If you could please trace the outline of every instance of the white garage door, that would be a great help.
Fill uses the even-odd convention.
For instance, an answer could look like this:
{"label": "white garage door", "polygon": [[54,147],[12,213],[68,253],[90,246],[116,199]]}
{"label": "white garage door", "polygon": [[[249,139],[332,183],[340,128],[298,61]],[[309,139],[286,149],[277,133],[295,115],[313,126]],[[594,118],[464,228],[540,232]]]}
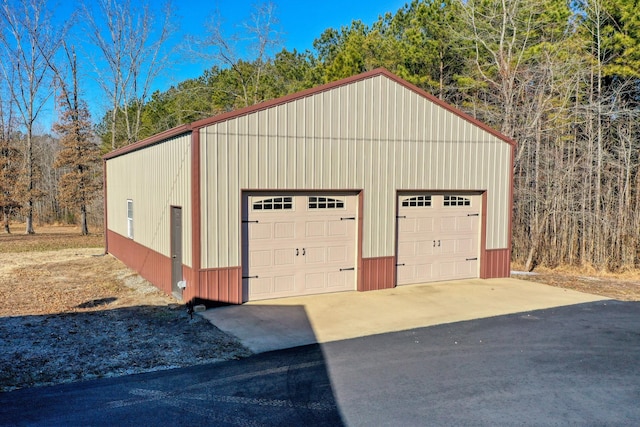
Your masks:
{"label": "white garage door", "polygon": [[398,202],[398,212],[397,281],[398,285],[479,277],[479,251],[481,195],[413,194],[400,196]]}
{"label": "white garage door", "polygon": [[245,200],[244,255],[243,270],[244,289],[248,289],[248,300],[255,300],[352,290],[356,289],[355,269],[356,265],[357,195],[307,194],[284,194],[280,195],[248,195]]}

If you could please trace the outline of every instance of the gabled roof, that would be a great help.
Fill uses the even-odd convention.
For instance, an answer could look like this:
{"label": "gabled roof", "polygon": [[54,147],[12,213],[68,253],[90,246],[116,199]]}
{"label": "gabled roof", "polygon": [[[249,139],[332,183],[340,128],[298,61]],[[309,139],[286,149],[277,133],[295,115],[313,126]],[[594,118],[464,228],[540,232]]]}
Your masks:
{"label": "gabled roof", "polygon": [[452,106],[414,85],[402,79],[383,68],[379,68],[333,82],[318,86],[288,95],[236,110],[203,119],[168,130],[132,144],[113,151],[104,156],[105,160],[112,158],[156,144],[173,137],[198,130],[201,128],[269,108],[314,95],[363,80],[379,76],[383,76],[416,93],[443,108],[491,134],[509,144],[515,146],[515,142],[491,127]]}

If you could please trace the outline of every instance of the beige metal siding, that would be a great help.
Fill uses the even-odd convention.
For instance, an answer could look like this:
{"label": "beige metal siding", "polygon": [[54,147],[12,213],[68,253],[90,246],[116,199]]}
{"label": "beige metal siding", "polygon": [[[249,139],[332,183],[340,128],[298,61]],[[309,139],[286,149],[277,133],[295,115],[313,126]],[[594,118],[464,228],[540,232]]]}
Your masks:
{"label": "beige metal siding", "polygon": [[190,173],[191,151],[190,147],[191,135],[186,134],[150,147],[107,160],[106,166],[107,180],[107,220],[109,229],[127,237],[127,216],[126,208],[128,199],[133,200],[133,216],[134,241],[170,257],[170,205],[181,206],[184,220],[182,235],[183,259],[185,265],[191,266],[192,247],[191,242],[191,178]]}
{"label": "beige metal siding", "polygon": [[364,189],[362,254],[364,258],[391,256],[395,254],[396,190],[487,190],[487,249],[506,248],[508,244],[510,145],[385,76],[377,76],[206,127],[200,130],[202,183],[201,190],[203,212],[202,235],[202,268],[240,266],[240,198],[242,189],[325,190]]}

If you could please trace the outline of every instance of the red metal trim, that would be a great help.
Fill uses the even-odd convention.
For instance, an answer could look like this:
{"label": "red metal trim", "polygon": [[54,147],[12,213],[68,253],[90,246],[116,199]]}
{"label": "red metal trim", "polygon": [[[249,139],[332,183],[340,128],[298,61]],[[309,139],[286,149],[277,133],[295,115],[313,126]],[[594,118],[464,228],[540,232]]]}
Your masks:
{"label": "red metal trim", "polygon": [[363,274],[362,287],[358,287],[358,291],[368,291],[385,289],[389,289],[395,287],[395,282],[396,256],[388,256],[386,257],[367,258],[363,259]]}
{"label": "red metal trim", "polygon": [[358,235],[357,239],[357,268],[356,287],[358,291],[364,290],[364,278],[363,280],[364,273],[363,250],[363,230],[364,220],[363,222],[364,214],[364,190],[361,190],[358,195],[358,212],[357,216],[358,218],[357,231]]}
{"label": "red metal trim", "polygon": [[486,251],[486,267],[484,279],[510,277],[510,249],[493,249]]}
{"label": "red metal trim", "polygon": [[488,259],[486,245],[486,238],[487,216],[487,193],[485,190],[482,194],[481,202],[482,204],[481,210],[480,251],[480,268],[479,277],[484,279],[486,275]]}
{"label": "red metal trim", "polygon": [[136,271],[141,276],[156,286],[168,295],[171,295],[171,258],[157,252],[111,230],[106,230],[109,235],[110,244],[109,253],[121,261],[130,268]]}
{"label": "red metal trim", "polygon": [[108,211],[107,209],[108,205],[107,194],[107,173],[106,160],[103,160],[103,224],[104,252],[105,254],[109,253],[108,228]]}
{"label": "red metal trim", "polygon": [[207,300],[235,304],[242,304],[243,300],[242,285],[242,267],[239,266],[235,267],[208,269],[200,270],[199,274],[200,278],[195,297]]}

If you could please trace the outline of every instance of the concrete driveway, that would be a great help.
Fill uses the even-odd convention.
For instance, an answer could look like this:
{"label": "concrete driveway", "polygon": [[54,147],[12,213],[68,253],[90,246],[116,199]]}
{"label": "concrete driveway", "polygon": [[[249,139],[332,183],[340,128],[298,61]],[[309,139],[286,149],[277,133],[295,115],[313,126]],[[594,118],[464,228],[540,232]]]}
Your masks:
{"label": "concrete driveway", "polygon": [[348,292],[250,302],[243,305],[213,308],[199,313],[220,329],[237,337],[253,352],[258,353],[310,344],[328,342],[449,323],[597,301],[608,299],[603,297],[511,278],[482,280],[475,279],[404,286],[386,290],[367,292]]}

